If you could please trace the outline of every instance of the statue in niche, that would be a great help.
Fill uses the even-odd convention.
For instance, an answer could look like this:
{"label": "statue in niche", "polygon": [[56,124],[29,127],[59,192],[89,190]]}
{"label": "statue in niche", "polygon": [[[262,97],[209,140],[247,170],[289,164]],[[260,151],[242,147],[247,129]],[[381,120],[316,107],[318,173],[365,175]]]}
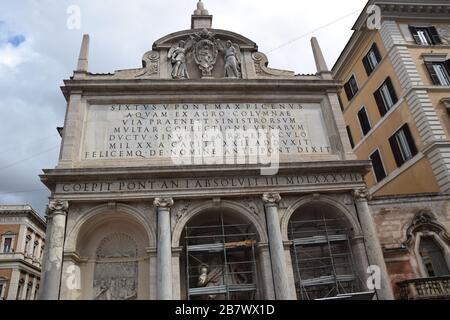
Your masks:
{"label": "statue in niche", "polygon": [[[250,284],[252,280],[249,276],[240,269],[238,264],[225,266],[222,262],[220,258],[215,257],[210,260],[208,264],[201,264],[199,267],[199,275],[197,283],[197,287],[217,287],[222,285],[239,284]],[[209,294],[208,297],[210,300],[214,300],[221,299],[220,294]]]}
{"label": "statue in niche", "polygon": [[225,78],[241,78],[242,74],[241,73],[241,55],[239,45],[232,43],[229,39],[224,45],[221,40],[217,40],[218,47],[220,51],[224,53],[224,58],[225,64],[224,68]]}
{"label": "statue in niche", "polygon": [[185,41],[181,40],[179,43],[172,46],[168,53],[168,58],[172,64],[172,72],[171,74],[173,79],[189,79],[189,76],[186,63],[186,56],[188,52],[192,49],[192,43],[190,40],[187,44]]}

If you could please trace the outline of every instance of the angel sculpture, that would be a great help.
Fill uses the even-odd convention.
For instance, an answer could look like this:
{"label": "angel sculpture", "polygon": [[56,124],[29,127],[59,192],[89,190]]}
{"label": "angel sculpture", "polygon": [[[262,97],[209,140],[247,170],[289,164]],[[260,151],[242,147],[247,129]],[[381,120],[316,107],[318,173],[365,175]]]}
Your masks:
{"label": "angel sculpture", "polygon": [[229,39],[224,46],[221,40],[217,40],[218,47],[220,51],[224,53],[225,67],[224,65],[225,77],[228,78],[241,78],[241,55],[239,46],[237,44],[233,44]]}
{"label": "angel sculpture", "polygon": [[172,46],[168,53],[168,59],[171,60],[172,66],[172,78],[177,79],[189,79],[189,76],[186,65],[186,56],[192,47],[192,43],[187,43],[187,45],[185,41],[181,40],[179,43]]}

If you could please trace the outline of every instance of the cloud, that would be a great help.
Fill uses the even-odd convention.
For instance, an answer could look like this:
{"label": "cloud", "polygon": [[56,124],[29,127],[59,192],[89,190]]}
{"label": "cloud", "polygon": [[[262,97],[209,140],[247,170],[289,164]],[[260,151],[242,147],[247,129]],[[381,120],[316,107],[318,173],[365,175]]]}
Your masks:
{"label": "cloud", "polygon": [[[90,33],[91,39],[89,68],[93,72],[111,72],[115,70],[140,67],[142,54],[151,49],[153,41],[170,33],[189,28],[191,15],[197,1],[161,0],[136,0],[130,1],[116,0],[102,1],[80,0],[24,0],[20,1],[2,1],[0,19],[0,203],[29,203],[42,214],[49,195],[38,176],[43,168],[54,168],[58,159],[58,148],[50,149],[61,142],[55,128],[63,125],[66,103],[59,89],[63,80],[70,77],[76,64],[82,33]],[[309,41],[311,36],[318,37],[328,63],[331,67],[351,35],[351,27],[356,19],[356,13],[324,28],[320,28],[330,22],[363,8],[367,0],[348,0],[344,2],[332,0],[301,1],[295,0],[204,0],[205,6],[214,17],[213,27],[237,32],[256,42],[263,53],[290,42],[269,54],[270,66],[302,73],[315,73],[315,67]],[[80,29],[67,29],[68,12],[67,8],[73,4],[80,8]],[[17,162],[35,155],[27,161]]]}

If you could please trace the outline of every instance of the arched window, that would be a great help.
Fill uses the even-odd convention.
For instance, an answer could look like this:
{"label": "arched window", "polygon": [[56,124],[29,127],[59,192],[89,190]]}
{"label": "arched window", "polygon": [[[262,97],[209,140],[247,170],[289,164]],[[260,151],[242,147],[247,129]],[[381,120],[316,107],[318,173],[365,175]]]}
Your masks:
{"label": "arched window", "polygon": [[437,277],[450,275],[449,269],[450,263],[450,249],[446,241],[449,237],[444,226],[440,224],[431,212],[420,211],[413,218],[407,230],[407,237],[406,244],[412,246],[417,260],[420,274],[419,277],[426,278]]}
{"label": "arched window", "polygon": [[428,236],[423,238],[420,240],[419,251],[422,261],[423,267],[428,277],[438,277],[448,275],[450,275],[449,269],[446,261],[444,253],[442,249],[436,242],[432,237]]}

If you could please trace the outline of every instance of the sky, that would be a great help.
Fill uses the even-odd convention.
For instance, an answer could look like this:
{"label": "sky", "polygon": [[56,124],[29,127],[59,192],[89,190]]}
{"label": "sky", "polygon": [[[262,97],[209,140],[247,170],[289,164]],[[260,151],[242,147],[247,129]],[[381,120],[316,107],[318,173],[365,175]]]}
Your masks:
{"label": "sky", "polygon": [[[40,181],[39,176],[45,168],[51,169],[57,165],[60,140],[56,127],[63,127],[66,103],[60,90],[63,81],[71,76],[76,66],[82,36],[85,32],[90,34],[90,48],[89,71],[98,73],[140,67],[142,55],[151,49],[153,42],[170,33],[190,28],[190,17],[197,4],[195,0],[0,0],[0,204],[29,204],[43,216],[50,193]],[[213,28],[229,30],[242,34],[258,44],[260,51],[268,55],[270,67],[295,71],[297,73],[316,73],[315,66],[309,38],[316,36],[321,44],[328,66],[332,67],[351,35],[351,28],[367,0],[316,0],[312,1],[298,0],[203,0],[206,8],[213,17]],[[79,14],[79,23],[72,19]]]}

